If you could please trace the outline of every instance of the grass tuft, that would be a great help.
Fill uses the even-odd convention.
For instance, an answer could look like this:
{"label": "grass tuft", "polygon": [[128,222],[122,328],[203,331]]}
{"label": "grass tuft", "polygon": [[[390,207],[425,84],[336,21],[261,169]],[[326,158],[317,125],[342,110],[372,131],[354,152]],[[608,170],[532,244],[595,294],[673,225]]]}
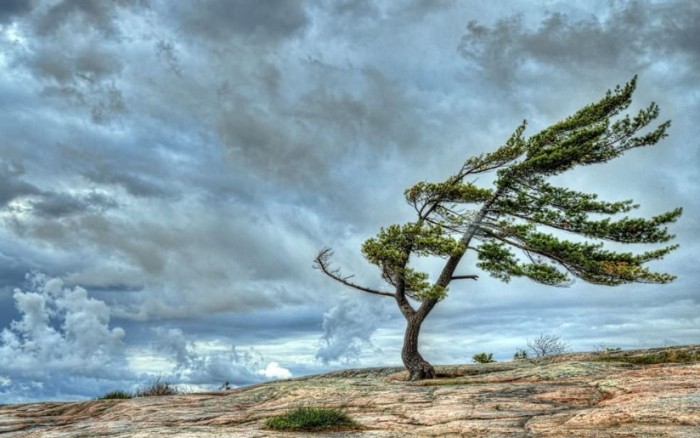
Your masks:
{"label": "grass tuft", "polygon": [[134,396],[132,394],[126,391],[119,390],[115,390],[107,393],[101,396],[97,397],[97,400],[118,399],[130,399]]}
{"label": "grass tuft", "polygon": [[292,411],[267,419],[264,424],[268,429],[294,431],[306,431],[339,430],[357,429],[361,426],[349,417],[346,413],[338,409],[326,408],[300,407]]}

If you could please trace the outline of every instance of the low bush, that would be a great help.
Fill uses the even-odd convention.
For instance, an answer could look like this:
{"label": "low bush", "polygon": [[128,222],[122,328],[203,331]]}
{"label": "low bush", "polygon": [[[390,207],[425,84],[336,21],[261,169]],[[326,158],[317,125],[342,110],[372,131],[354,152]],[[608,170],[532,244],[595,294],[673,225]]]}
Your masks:
{"label": "low bush", "polygon": [[156,396],[175,395],[181,393],[172,383],[161,379],[161,377],[157,377],[151,384],[145,387],[138,389],[135,394],[135,397],[145,397]]}
{"label": "low bush", "polygon": [[339,409],[327,408],[300,407],[285,414],[269,418],[265,422],[265,426],[270,429],[278,430],[299,431],[343,430],[354,429],[359,428],[359,424],[350,418],[346,413]]}
{"label": "low bush", "polygon": [[551,334],[542,334],[535,339],[527,341],[527,345],[531,352],[538,358],[543,357],[557,356],[566,353],[569,349],[569,344],[561,341],[560,336]]}
{"label": "low bush", "polygon": [[524,360],[528,359],[528,353],[526,350],[522,349],[517,349],[513,356],[513,360],[515,361]]}
{"label": "low bush", "polygon": [[482,363],[480,364],[488,363],[492,363],[497,362],[493,359],[493,355],[492,353],[488,353],[482,352],[483,353],[479,353],[472,356],[472,361],[475,363]]}

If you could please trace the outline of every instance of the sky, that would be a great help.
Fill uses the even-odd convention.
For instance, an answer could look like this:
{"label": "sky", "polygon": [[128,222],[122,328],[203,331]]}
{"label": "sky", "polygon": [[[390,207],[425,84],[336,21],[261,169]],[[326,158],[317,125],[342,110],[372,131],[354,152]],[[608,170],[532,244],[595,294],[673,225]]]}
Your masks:
{"label": "sky", "polygon": [[[634,199],[640,206],[635,215],[650,216],[681,206],[685,214],[670,228],[681,248],[650,267],[679,276],[672,284],[605,287],[579,281],[567,288],[552,288],[517,278],[505,284],[479,271],[471,254],[461,262],[459,273],[480,275],[479,281],[458,282],[422,325],[421,353],[434,364],[468,363],[474,353],[489,352],[502,361],[541,333],[557,334],[577,352],[604,347],[637,348],[700,343],[700,272],[697,267],[700,238],[698,115],[700,111],[700,4],[693,1],[586,1],[530,0],[497,2],[433,0],[350,1],[182,0],[3,0],[0,7],[0,403],[91,398],[111,390],[133,390],[161,376],[187,390],[215,389],[227,381],[236,386],[351,367],[398,366],[405,322],[391,298],[350,291],[311,268],[315,254],[326,245],[335,249],[335,262],[358,283],[382,288],[379,272],[364,260],[359,246],[382,227],[414,219],[403,197],[404,189],[421,180],[440,181],[457,171],[468,157],[495,149],[527,118],[530,136],[638,75],[638,87],[630,111],[658,102],[662,120],[673,120],[668,137],[652,148],[634,149],[615,161],[556,177],[560,185],[596,193],[610,201]],[[440,260],[426,260],[425,265],[437,276]]]}

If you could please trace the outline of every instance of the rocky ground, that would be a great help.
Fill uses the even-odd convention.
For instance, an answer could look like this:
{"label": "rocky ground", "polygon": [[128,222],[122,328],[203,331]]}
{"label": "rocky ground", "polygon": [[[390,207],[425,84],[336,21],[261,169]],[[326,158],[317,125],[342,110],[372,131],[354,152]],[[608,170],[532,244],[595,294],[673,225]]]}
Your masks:
{"label": "rocky ground", "polygon": [[301,406],[341,407],[364,427],[358,431],[315,434],[321,436],[403,437],[407,436],[618,437],[700,437],[700,345],[628,352],[573,354],[547,360],[439,367],[440,378],[421,382],[406,382],[404,373],[397,369],[369,369],[344,371],[217,392],[117,400],[11,405],[0,406],[0,438],[28,436],[45,437],[227,437],[308,436],[308,433],[274,432],[264,429],[264,419]]}

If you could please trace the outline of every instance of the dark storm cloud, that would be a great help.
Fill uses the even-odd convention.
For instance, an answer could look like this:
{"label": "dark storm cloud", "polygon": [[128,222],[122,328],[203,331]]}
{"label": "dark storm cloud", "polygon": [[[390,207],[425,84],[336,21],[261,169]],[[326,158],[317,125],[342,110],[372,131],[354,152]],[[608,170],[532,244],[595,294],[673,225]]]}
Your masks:
{"label": "dark storm cloud", "polygon": [[237,36],[251,37],[257,40],[270,40],[275,41],[285,39],[301,31],[308,25],[309,19],[305,10],[304,2],[299,0],[291,0],[282,2],[271,0],[244,0],[232,2],[225,0],[200,0],[181,4],[178,9],[179,19],[184,29],[188,32],[216,42],[224,41]]}
{"label": "dark storm cloud", "polygon": [[96,183],[104,185],[115,185],[123,187],[130,194],[137,197],[156,197],[160,198],[175,197],[178,193],[177,189],[166,183],[156,176],[150,177],[144,172],[142,175],[118,169],[111,168],[107,166],[98,166],[98,168],[86,170],[82,175],[89,180]]}
{"label": "dark storm cloud", "polygon": [[15,199],[28,195],[40,194],[40,190],[35,186],[21,179],[25,171],[23,166],[19,163],[8,161],[0,160],[0,209],[4,208]]}
{"label": "dark storm cloud", "polygon": [[86,196],[74,196],[63,193],[44,193],[36,200],[29,201],[33,212],[39,216],[49,219],[54,219],[62,217],[85,212],[90,210],[103,211],[109,208],[113,208],[117,207],[117,203],[112,199],[106,196],[96,193],[92,193]]}
{"label": "dark storm cloud", "polygon": [[57,3],[48,4],[39,2],[31,11],[23,16],[18,28],[23,38],[15,43],[8,52],[14,65],[26,68],[41,84],[44,96],[74,107],[87,109],[92,121],[99,124],[109,123],[126,111],[126,105],[118,80],[123,68],[121,56],[118,45],[120,41],[119,16],[123,8],[142,8],[145,3],[128,1],[98,2],[79,0],[64,0]]}
{"label": "dark storm cloud", "polygon": [[456,4],[456,0],[411,0],[398,7],[404,11],[408,11],[415,14],[419,17],[422,15],[444,11],[451,8]]}
{"label": "dark storm cloud", "polygon": [[[99,135],[89,139],[67,139],[66,143],[59,143],[55,148],[59,158],[72,173],[79,175],[91,184],[104,189],[120,188],[135,197],[152,198],[177,199],[181,192],[179,173],[189,170],[173,166],[167,156],[162,156],[157,149],[132,147]],[[94,143],[94,148],[89,146]]]}
{"label": "dark storm cloud", "polygon": [[115,201],[104,195],[94,192],[87,195],[74,195],[43,190],[22,180],[25,170],[23,165],[10,161],[1,161],[0,166],[0,209],[5,208],[14,200],[25,200],[27,205],[11,207],[10,212],[19,212],[23,214],[30,212],[45,218],[55,218],[78,213],[93,209],[103,211],[104,209],[116,207]]}
{"label": "dark storm cloud", "polygon": [[122,91],[116,83],[122,67],[117,54],[108,50],[104,51],[93,49],[88,42],[71,44],[64,41],[44,44],[36,47],[32,54],[23,58],[28,67],[43,84],[43,96],[50,99],[56,98],[73,106],[88,109],[93,123],[105,123],[126,112],[127,108]]}
{"label": "dark storm cloud", "polygon": [[601,15],[592,15],[584,19],[571,17],[561,12],[550,12],[535,29],[527,25],[522,14],[500,19],[492,26],[482,24],[475,20],[470,21],[459,47],[460,54],[468,60],[475,62],[488,76],[504,83],[515,78],[516,72],[528,68],[528,62],[534,61],[566,70],[572,73],[592,74],[596,70],[638,72],[662,60],[668,63],[689,61],[697,66],[700,61],[700,47],[697,43],[697,36],[700,29],[700,5],[693,2],[679,1],[656,4],[641,1],[620,3],[606,19]]}
{"label": "dark storm cloud", "polygon": [[0,3],[0,24],[6,23],[12,21],[16,17],[24,14],[30,11],[32,7],[32,0],[6,0],[1,2]]}
{"label": "dark storm cloud", "polygon": [[[230,149],[231,159],[253,165],[248,169],[281,181],[315,185],[319,187],[328,183],[329,173],[337,165],[343,165],[339,158],[360,150],[380,154],[384,151],[399,150],[408,154],[422,144],[421,132],[417,125],[419,114],[417,107],[396,83],[373,69],[337,71],[321,67],[317,69],[312,66],[310,74],[319,75],[320,85],[304,94],[293,104],[261,108],[241,98],[231,109],[221,114],[218,130],[222,140]],[[346,81],[357,84],[353,89],[335,85],[338,81]]]}
{"label": "dark storm cloud", "polygon": [[36,75],[53,81],[59,84],[67,84],[79,79],[92,83],[98,82],[117,74],[122,68],[117,53],[98,50],[88,45],[81,47],[79,45],[71,47],[61,46],[63,50],[59,50],[59,45],[51,45],[47,44],[38,48],[29,61],[31,67]]}
{"label": "dark storm cloud", "polygon": [[353,20],[368,18],[376,18],[380,12],[377,3],[373,0],[331,0],[325,2],[324,6],[328,8],[333,15],[340,17],[352,17]]}
{"label": "dark storm cloud", "polygon": [[37,201],[33,201],[30,203],[34,212],[40,216],[48,218],[56,218],[73,214],[79,212],[86,210],[86,204],[79,199],[66,194],[59,194],[52,196],[43,198]]}
{"label": "dark storm cloud", "polygon": [[92,28],[110,36],[118,34],[118,28],[115,22],[118,9],[124,7],[140,8],[146,6],[149,0],[123,0],[103,1],[81,0],[61,0],[48,8],[38,19],[36,23],[36,30],[41,35],[50,35],[65,27],[77,26],[83,28]]}

